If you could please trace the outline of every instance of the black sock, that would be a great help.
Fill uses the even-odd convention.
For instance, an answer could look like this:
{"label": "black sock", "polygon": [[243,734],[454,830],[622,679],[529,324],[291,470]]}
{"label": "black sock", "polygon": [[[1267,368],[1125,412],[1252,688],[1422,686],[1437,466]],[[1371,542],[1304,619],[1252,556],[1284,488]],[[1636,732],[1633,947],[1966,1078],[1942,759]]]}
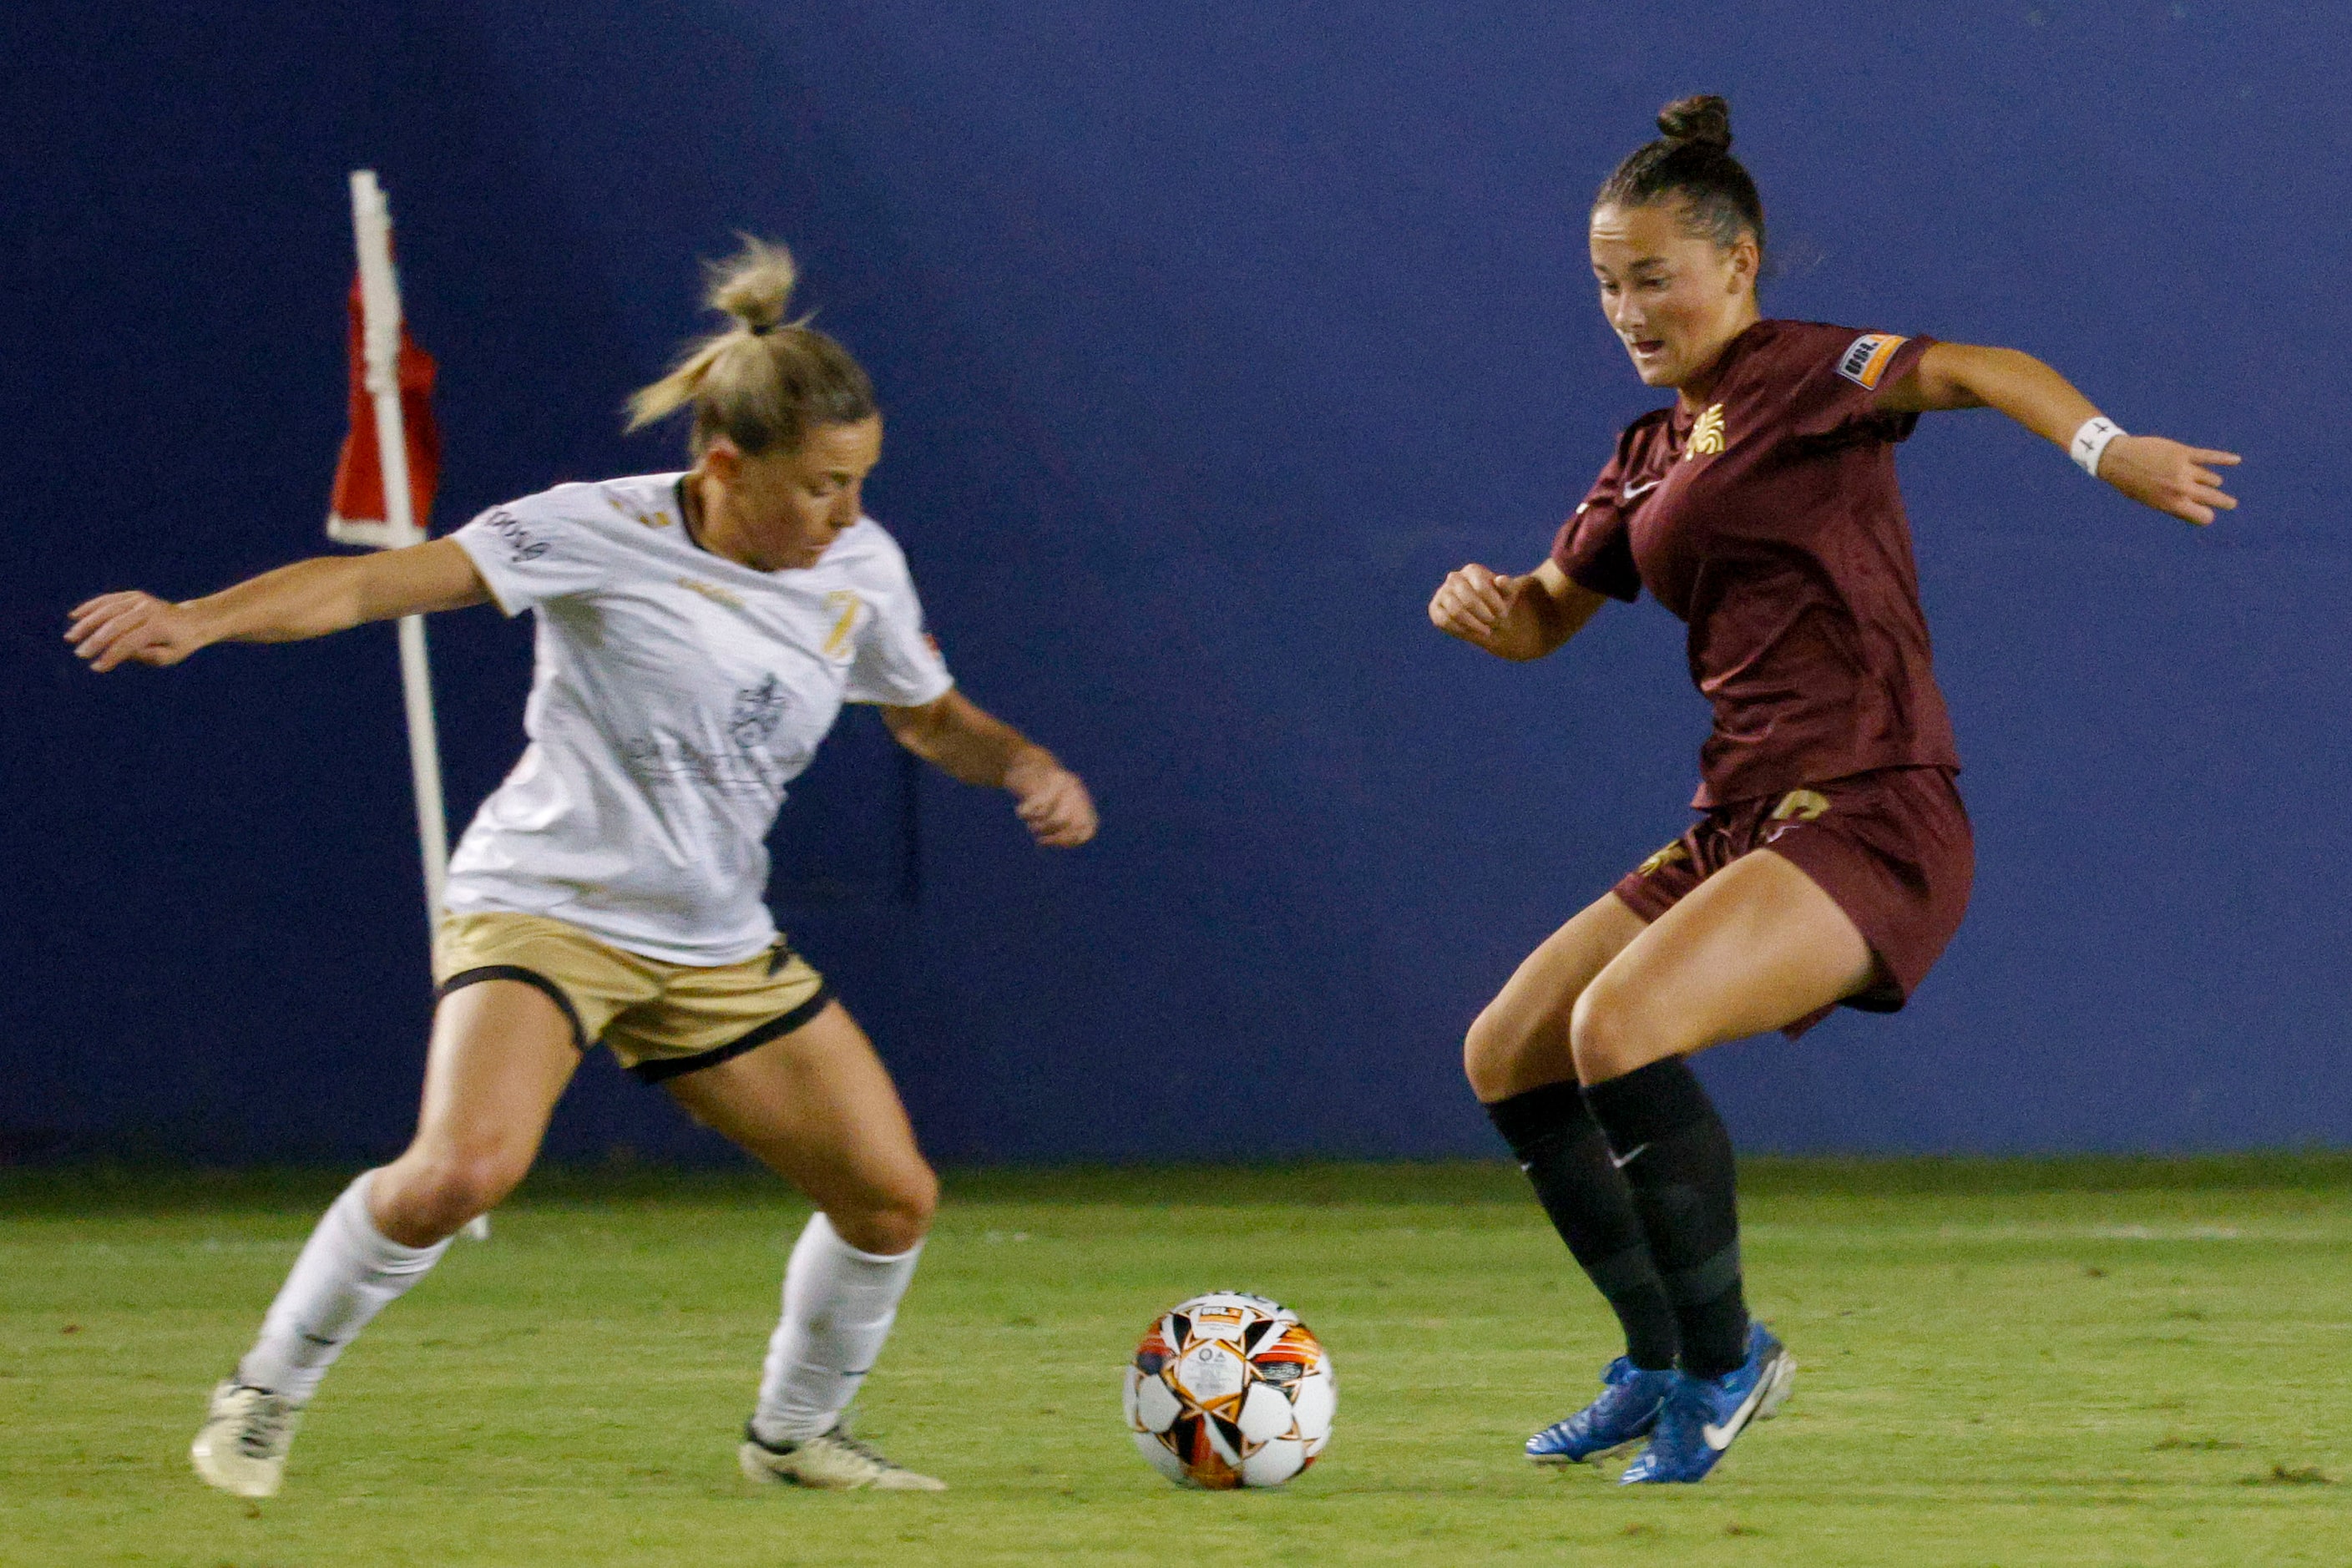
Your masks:
{"label": "black sock", "polygon": [[1660,1371],[1675,1365],[1678,1346],[1676,1321],[1626,1181],[1611,1163],[1608,1145],[1574,1081],[1538,1088],[1484,1107],[1526,1171],[1547,1214],[1576,1259],[1617,1315],[1626,1336],[1628,1359],[1637,1367]]}
{"label": "black sock", "polygon": [[1678,1322],[1683,1369],[1699,1377],[1719,1377],[1744,1363],[1748,1326],[1740,1278],[1734,1158],[1728,1134],[1696,1075],[1682,1058],[1667,1058],[1585,1089],[1584,1095],[1632,1190],[1634,1207]]}

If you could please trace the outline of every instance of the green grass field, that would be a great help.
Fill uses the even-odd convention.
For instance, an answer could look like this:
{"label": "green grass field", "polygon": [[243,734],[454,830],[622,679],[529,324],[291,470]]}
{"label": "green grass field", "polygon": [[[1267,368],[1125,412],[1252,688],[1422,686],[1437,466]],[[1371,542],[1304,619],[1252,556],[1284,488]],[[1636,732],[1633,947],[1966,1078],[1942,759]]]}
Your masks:
{"label": "green grass field", "polygon": [[[801,1205],[751,1177],[547,1174],[361,1339],[309,1411],[280,1498],[253,1506],[204,1489],[184,1459],[207,1388],[240,1351],[336,1179],[0,1173],[0,1563],[260,1568],[361,1564],[1616,1563],[1831,1564],[2346,1564],[2352,1543],[2352,1158],[2319,1157],[2179,1163],[1757,1163],[1746,1172],[1750,1294],[1802,1363],[1796,1398],[1698,1488],[1619,1489],[1600,1470],[1535,1471],[1517,1454],[1525,1434],[1581,1403],[1612,1344],[1606,1319],[1507,1167],[1474,1165],[977,1174],[952,1179],[935,1240],[863,1409],[862,1431],[955,1488],[941,1497],[808,1494],[740,1481],[732,1457]],[[1150,1317],[1185,1294],[1236,1285],[1292,1303],[1332,1349],[1342,1391],[1335,1441],[1318,1467],[1281,1492],[1197,1495],[1168,1487],[1133,1452],[1118,1416],[1119,1369]]]}

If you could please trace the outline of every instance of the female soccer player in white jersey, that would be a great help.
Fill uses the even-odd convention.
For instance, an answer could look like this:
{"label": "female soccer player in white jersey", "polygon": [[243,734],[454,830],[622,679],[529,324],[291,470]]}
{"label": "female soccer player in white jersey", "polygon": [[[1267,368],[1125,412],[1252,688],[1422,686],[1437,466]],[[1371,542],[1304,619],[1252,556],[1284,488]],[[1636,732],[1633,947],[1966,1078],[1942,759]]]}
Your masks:
{"label": "female soccer player in white jersey", "polygon": [[845,700],[877,703],[900,744],[964,782],[1005,788],[1040,844],[1073,847],[1093,837],[1096,811],[1076,774],[958,692],[931,642],[899,547],[860,507],[861,485],[879,457],[883,426],[867,376],[839,343],[783,316],[795,274],[784,249],[754,242],[717,275],[709,301],[735,319],[632,401],[633,427],[692,407],[690,471],[568,485],[488,510],[447,538],[372,556],[310,559],[184,605],[119,592],[79,606],[68,635],[92,668],[174,664],[211,643],[296,641],[367,622],[494,601],[508,615],[536,612],[535,668],[523,758],[477,815],[452,859],[434,964],[439,994],[416,1134],[398,1160],[361,1175],[327,1212],[267,1315],[257,1342],[216,1391],[191,1456],[205,1481],[242,1496],[276,1492],[297,1418],[335,1359],[373,1316],[423,1277],[465,1223],[498,1205],[524,1176],[583,1051],[598,1044],[807,1194],[818,1208],[794,1247],[740,1463],[750,1477],[827,1488],[940,1489],[850,1437],[843,1414],[882,1345],[916,1264],[938,1192],[883,1063],[821,977],[782,942],[763,903],[766,830]]}

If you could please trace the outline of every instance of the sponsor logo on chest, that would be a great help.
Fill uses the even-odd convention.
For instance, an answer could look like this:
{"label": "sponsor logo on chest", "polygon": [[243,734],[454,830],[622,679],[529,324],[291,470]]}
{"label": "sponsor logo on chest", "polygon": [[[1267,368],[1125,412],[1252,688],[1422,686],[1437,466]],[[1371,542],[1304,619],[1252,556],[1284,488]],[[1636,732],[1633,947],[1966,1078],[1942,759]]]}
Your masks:
{"label": "sponsor logo on chest", "polygon": [[729,734],[738,747],[748,752],[764,748],[773,737],[791,702],[776,676],[769,675],[758,685],[737,690],[728,723]]}

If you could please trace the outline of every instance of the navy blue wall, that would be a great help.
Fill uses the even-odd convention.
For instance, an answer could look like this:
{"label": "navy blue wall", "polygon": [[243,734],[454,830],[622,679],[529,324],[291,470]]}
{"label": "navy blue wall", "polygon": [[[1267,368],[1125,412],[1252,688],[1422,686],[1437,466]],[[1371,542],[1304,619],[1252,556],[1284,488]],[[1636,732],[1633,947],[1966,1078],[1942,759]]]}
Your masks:
{"label": "navy blue wall", "polygon": [[[695,262],[748,228],[796,245],[820,318],[869,363],[892,417],[870,504],[906,542],[966,689],[1059,748],[1097,787],[1107,827],[1081,855],[1034,852],[998,796],[923,783],[919,885],[784,912],[887,1049],[933,1152],[952,1159],[1487,1152],[1455,1064],[1459,1030],[1529,945],[1681,824],[1704,717],[1663,611],[1615,608],[1550,664],[1509,668],[1432,633],[1422,606],[1451,566],[1530,564],[1627,418],[1649,405],[1592,306],[1580,232],[1587,194],[1673,94],[1726,91],[1786,264],[1770,311],[2026,347],[2058,363],[2126,426],[2242,450],[2244,510],[2206,534],[2133,509],[1992,415],[1933,418],[1903,458],[1940,668],[1959,722],[1981,865],[1971,920],[1909,1013],[1720,1051],[1705,1068],[1752,1147],[1885,1149],[2174,1148],[2352,1140],[2346,545],[2336,488],[2345,418],[2348,36],[2326,7],[2271,5],[1692,5],[1321,4],[1286,7],[740,0],[310,6],[259,2],[196,13],[28,4],[1,19],[0,426],[11,437],[0,725],[0,1156],[127,1150],[271,1158],[382,1154],[407,1130],[428,1004],[391,632],[379,626],[304,647],[215,649],[180,670],[89,678],[55,639],[68,605],[118,585],[188,595],[314,548],[340,426],[347,169],[375,165],[392,192],[413,319],[444,363],[445,523],[557,479],[671,465],[676,435],[622,439],[615,409],[691,329]],[[461,821],[517,752],[528,633],[483,609],[435,624],[454,812]],[[711,1152],[668,1107],[595,1066],[559,1119],[559,1152]],[[898,788],[867,721],[813,786],[792,844],[862,835],[858,795]]]}

